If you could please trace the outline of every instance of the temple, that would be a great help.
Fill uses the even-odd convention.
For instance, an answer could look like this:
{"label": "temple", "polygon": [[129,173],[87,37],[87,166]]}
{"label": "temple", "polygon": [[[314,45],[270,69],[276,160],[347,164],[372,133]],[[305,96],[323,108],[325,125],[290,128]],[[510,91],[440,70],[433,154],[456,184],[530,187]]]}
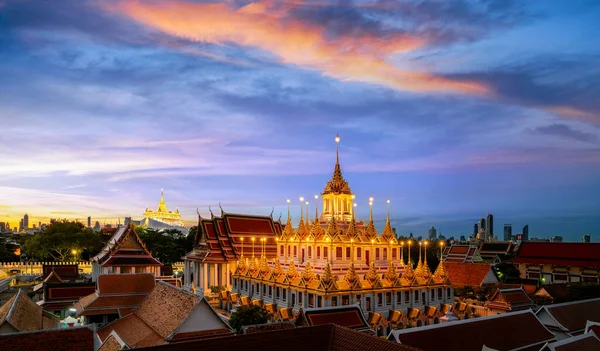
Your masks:
{"label": "temple", "polygon": [[[274,316],[283,320],[302,309],[351,305],[358,304],[363,311],[382,314],[397,310],[398,321],[415,324],[433,322],[440,317],[445,305],[453,302],[453,290],[442,262],[434,273],[429,268],[426,257],[427,242],[399,241],[390,223],[389,202],[385,225],[380,235],[375,227],[372,212],[373,198],[370,198],[370,214],[368,222],[355,220],[354,195],[342,174],[337,146],[340,140],[336,135],[336,160],[332,177],[327,183],[321,195],[323,203],[321,214],[316,210],[313,219],[309,218],[308,208],[304,211],[304,198],[298,226],[293,228],[289,199],[286,225],[270,216],[254,216],[225,213],[222,208],[220,217],[211,213],[211,219],[198,218],[198,230],[194,250],[186,255],[184,285],[186,289],[207,291],[211,286],[223,286],[226,290],[220,295],[224,309],[231,309],[238,305],[257,304],[265,305]],[[414,267],[415,257],[410,257],[410,245],[420,245],[418,264]]]}
{"label": "temple", "polygon": [[178,209],[174,212],[168,210],[165,202],[163,189],[161,189],[161,196],[160,201],[158,207],[156,211],[146,208],[143,217],[136,225],[140,225],[144,227],[148,227],[158,229],[172,229],[174,226],[176,230],[184,227],[184,223],[181,219],[181,216]]}

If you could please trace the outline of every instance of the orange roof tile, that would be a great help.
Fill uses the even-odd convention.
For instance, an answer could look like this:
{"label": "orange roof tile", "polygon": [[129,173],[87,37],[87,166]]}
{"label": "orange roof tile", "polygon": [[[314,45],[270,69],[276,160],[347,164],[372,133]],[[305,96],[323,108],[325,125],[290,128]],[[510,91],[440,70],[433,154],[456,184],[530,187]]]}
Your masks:
{"label": "orange roof tile", "polygon": [[143,273],[139,274],[107,274],[98,276],[97,286],[100,294],[119,294],[142,293],[149,293],[155,287],[155,279],[153,274],[147,273]]}
{"label": "orange roof tile", "polygon": [[108,337],[112,331],[115,331],[122,340],[130,346],[135,348],[160,345],[165,343],[165,339],[144,322],[144,321],[135,314],[130,314],[111,323],[97,331],[98,337],[104,342]]}
{"label": "orange roof tile", "polygon": [[44,313],[43,309],[29,298],[20,288],[15,295],[0,308],[0,326],[5,322],[7,322],[17,330],[20,332],[33,331],[45,329],[58,328],[58,321],[54,318],[46,315],[44,319]]}
{"label": "orange roof tile", "polygon": [[491,269],[492,265],[484,263],[459,263],[446,261],[444,265],[449,277],[451,283],[453,287],[472,286],[481,286],[484,282],[484,280]]}

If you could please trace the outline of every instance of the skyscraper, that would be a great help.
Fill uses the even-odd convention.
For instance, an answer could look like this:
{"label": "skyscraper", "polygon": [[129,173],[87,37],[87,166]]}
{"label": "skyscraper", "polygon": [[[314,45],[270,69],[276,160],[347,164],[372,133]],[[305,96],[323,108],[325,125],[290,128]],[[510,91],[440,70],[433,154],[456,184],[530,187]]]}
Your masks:
{"label": "skyscraper", "polygon": [[478,232],[483,230],[484,232],[486,229],[486,219],[482,217],[483,218],[480,218],[478,226]]}
{"label": "skyscraper", "polygon": [[503,240],[506,241],[511,241],[512,237],[512,224],[505,224],[504,227],[504,235]]}
{"label": "skyscraper", "polygon": [[584,243],[590,243],[591,241],[591,234],[585,234],[584,236],[583,234],[582,241]]}
{"label": "skyscraper", "polygon": [[91,216],[88,216],[87,219],[87,227],[90,228],[91,226]]}
{"label": "skyscraper", "polygon": [[437,232],[433,225],[429,230],[428,232],[428,236],[429,240],[435,240],[437,237]]}
{"label": "skyscraper", "polygon": [[523,228],[522,231],[523,237],[523,241],[528,241],[529,239],[529,228],[527,223]]}
{"label": "skyscraper", "polygon": [[23,218],[23,225],[24,229],[28,229],[29,227],[29,218],[28,214],[25,214]]}
{"label": "skyscraper", "polygon": [[0,233],[4,233],[2,232],[6,231],[6,226],[4,222],[0,222]]}
{"label": "skyscraper", "polygon": [[19,222],[19,232],[22,231],[23,231],[23,220],[22,218]]}
{"label": "skyscraper", "polygon": [[478,223],[476,223],[478,222],[474,223],[473,228],[473,237],[475,238],[477,236],[478,232]]}
{"label": "skyscraper", "polygon": [[494,236],[493,220],[493,216],[492,214],[488,212],[487,216],[486,225],[486,231],[487,235],[486,236],[488,240],[485,241],[487,241],[491,240]]}

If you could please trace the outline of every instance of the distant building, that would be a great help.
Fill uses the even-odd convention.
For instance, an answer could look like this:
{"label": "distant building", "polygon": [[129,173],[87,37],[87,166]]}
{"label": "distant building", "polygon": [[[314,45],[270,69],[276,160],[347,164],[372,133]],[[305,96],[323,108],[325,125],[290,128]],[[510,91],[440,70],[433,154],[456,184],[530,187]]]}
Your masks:
{"label": "distant building", "polygon": [[503,240],[506,241],[511,241],[512,239],[512,224],[505,224],[504,227],[504,235]]}
{"label": "distant building", "polygon": [[485,231],[486,227],[486,219],[482,217],[483,218],[480,218],[478,225],[478,233],[484,231]]}
{"label": "distant building", "polygon": [[474,223],[473,228],[473,237],[475,238],[477,236],[479,229],[478,223]]}
{"label": "distant building", "polygon": [[437,237],[437,232],[433,225],[429,230],[428,232],[428,236],[429,240],[435,240]]}
{"label": "distant building", "polygon": [[23,223],[23,219],[21,219],[19,223],[19,232],[22,231],[23,231],[24,227]]}
{"label": "distant building", "polygon": [[584,243],[590,243],[591,241],[591,234],[585,234],[584,236],[583,234],[582,241]]}
{"label": "distant building", "polygon": [[486,221],[486,232],[487,236],[486,241],[490,241],[494,236],[494,229],[493,214],[492,214],[488,212],[488,213]]}
{"label": "distant building", "polygon": [[521,278],[539,280],[542,284],[563,283],[576,283],[580,282],[589,283],[598,283],[600,270],[600,244],[596,243],[566,243],[534,242],[521,242],[514,259],[509,262],[514,264],[519,270]]}
{"label": "distant building", "polygon": [[101,227],[99,221],[96,221],[94,226],[93,229],[95,231],[100,231],[101,229]]}
{"label": "distant building", "polygon": [[466,242],[466,239],[464,235],[461,235],[460,238],[460,242]]}
{"label": "distant building", "polygon": [[2,233],[6,231],[6,224],[4,222],[0,222],[0,233]]}
{"label": "distant building", "polygon": [[524,226],[522,230],[523,237],[523,241],[528,241],[529,239],[529,228],[528,224]]}
{"label": "distant building", "polygon": [[28,214],[25,214],[23,218],[23,229],[28,229],[29,227],[29,218]]}
{"label": "distant building", "polygon": [[563,237],[561,236],[554,236],[551,238],[551,242],[563,242]]}
{"label": "distant building", "polygon": [[87,219],[87,227],[90,228],[91,226],[91,216],[88,216]]}

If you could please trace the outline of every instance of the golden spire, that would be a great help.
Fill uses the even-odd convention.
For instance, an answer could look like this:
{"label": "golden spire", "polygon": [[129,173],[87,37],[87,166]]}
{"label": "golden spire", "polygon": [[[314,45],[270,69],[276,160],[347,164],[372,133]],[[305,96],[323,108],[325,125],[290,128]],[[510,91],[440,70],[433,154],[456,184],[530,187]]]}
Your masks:
{"label": "golden spire", "polygon": [[388,266],[388,268],[385,274],[384,273],[384,278],[392,282],[398,277],[398,275],[395,269],[393,262],[390,259]]}
{"label": "golden spire", "polygon": [[259,272],[260,271],[264,273],[264,272],[268,272],[270,269],[268,265],[268,262],[266,256],[262,256],[260,260]]}
{"label": "golden spire", "polygon": [[305,266],[304,270],[302,272],[301,276],[305,281],[309,281],[315,278],[314,270],[310,264],[310,261],[308,261]]}
{"label": "golden spire", "polygon": [[298,276],[298,275],[295,264],[294,263],[293,259],[290,259],[290,264],[289,264],[287,273],[288,277],[292,278]]}
{"label": "golden spire", "polygon": [[324,282],[330,282],[334,280],[334,278],[329,261],[327,261],[325,266],[324,271],[320,278],[322,278],[320,280]]}
{"label": "golden spire", "polygon": [[294,232],[291,219],[290,208],[290,201],[288,198],[287,202],[288,206],[288,212],[287,221],[284,229],[282,235],[282,239],[287,240],[288,240],[294,237]]}
{"label": "golden spire", "polygon": [[401,266],[405,266],[406,265],[404,260],[403,253],[404,242],[402,241],[400,244],[400,262]]}
{"label": "golden spire", "polygon": [[373,197],[369,197],[370,214],[370,218],[369,223],[365,231],[366,236],[371,239],[378,237],[378,234],[373,222],[373,216],[372,212],[373,202]]}
{"label": "golden spire", "polygon": [[324,234],[325,233],[323,229],[320,224],[318,219],[314,220],[310,232],[314,240],[317,240],[321,238]]}
{"label": "golden spire", "polygon": [[356,222],[353,215],[353,217],[352,220],[350,222],[346,233],[348,237],[352,238],[356,238],[359,234],[356,224]]}
{"label": "golden spire", "polygon": [[301,209],[300,219],[299,224],[296,231],[298,236],[298,237],[302,239],[305,234],[304,214],[304,197],[300,197]]}
{"label": "golden spire", "polygon": [[415,274],[418,275],[422,274],[421,273],[422,267],[422,257],[421,252],[422,242],[419,242],[419,260],[417,266],[415,270]]}
{"label": "golden spire", "polygon": [[328,237],[332,240],[337,236],[338,229],[337,226],[336,221],[334,217],[331,217],[328,224],[327,228],[325,232]]}
{"label": "golden spire", "polygon": [[257,267],[256,266],[256,258],[253,257],[250,259],[250,263],[248,269],[251,273],[252,272],[256,271]]}
{"label": "golden spire", "polygon": [[434,277],[445,278],[448,276],[443,263],[443,254],[444,242],[440,240],[440,258],[439,263],[434,273]]}
{"label": "golden spire", "polygon": [[353,283],[359,280],[359,278],[357,274],[355,268],[353,260],[352,262],[351,260],[350,265],[345,275],[345,280],[352,284]]}
{"label": "golden spire", "polygon": [[390,200],[387,200],[387,210],[386,223],[384,229],[382,233],[382,238],[386,240],[387,241],[394,239],[395,239],[395,235],[391,226],[390,219],[390,213],[389,208]]}
{"label": "golden spire", "polygon": [[314,195],[315,201],[315,221],[319,222],[318,207],[318,200],[319,196],[318,195]]}
{"label": "golden spire", "polygon": [[431,276],[431,272],[429,266],[428,268],[427,259],[427,249],[428,243],[426,240],[423,245],[424,247],[424,262],[422,266],[421,273],[422,276],[429,277]]}
{"label": "golden spire", "polygon": [[273,272],[275,276],[279,276],[285,273],[278,258],[275,258],[274,261],[274,265]]}
{"label": "golden spire", "polygon": [[375,263],[373,260],[370,265],[369,269],[365,276],[365,279],[370,281],[372,283],[376,282],[376,281],[380,280],[379,274],[375,265]]}
{"label": "golden spire", "polygon": [[344,179],[342,175],[341,168],[339,162],[339,144],[340,140],[339,135],[336,135],[335,141],[336,143],[336,162],[331,180],[327,183],[325,188],[323,194],[335,193],[337,194],[341,193],[348,194],[352,194],[348,184]]}

